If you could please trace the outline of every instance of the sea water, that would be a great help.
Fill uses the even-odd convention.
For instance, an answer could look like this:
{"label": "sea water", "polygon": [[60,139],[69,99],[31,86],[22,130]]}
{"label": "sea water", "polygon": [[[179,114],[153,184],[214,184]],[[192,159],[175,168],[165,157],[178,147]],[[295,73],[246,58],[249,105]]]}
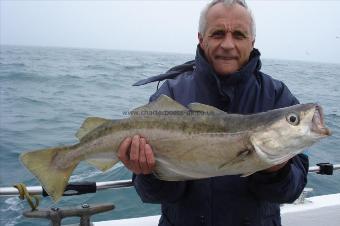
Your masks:
{"label": "sea water", "polygon": [[[193,59],[193,55],[106,50],[38,47],[1,46],[0,53],[0,187],[7,187],[22,182],[30,186],[39,184],[37,180],[22,166],[18,159],[20,154],[25,151],[61,145],[72,144],[78,142],[74,135],[84,119],[89,116],[95,116],[114,119],[126,117],[123,113],[148,102],[148,98],[157,89],[157,82],[139,87],[132,87],[133,82],[164,72],[174,66]],[[318,102],[324,107],[326,124],[333,130],[333,136],[323,140],[308,150],[311,165],[321,162],[340,163],[340,64],[333,64],[263,59],[262,71],[284,82],[301,103]],[[64,197],[55,205],[48,197],[41,200],[40,208],[49,208],[53,207],[68,208],[82,204],[113,203],[116,207],[114,211],[97,215],[91,219],[95,221],[155,215],[160,213],[159,205],[142,203],[133,188],[109,190],[80,196]],[[0,225],[48,225],[47,220],[29,219],[22,216],[22,212],[29,209],[28,204],[17,197],[0,197]],[[91,181],[95,182],[127,179],[131,179],[131,174],[120,163],[104,174],[85,163],[81,163],[74,172],[71,181]],[[340,171],[331,176],[322,176],[311,173],[308,177],[308,186],[314,189],[311,195],[320,195],[340,192]],[[75,223],[79,220],[73,218],[62,223]]]}

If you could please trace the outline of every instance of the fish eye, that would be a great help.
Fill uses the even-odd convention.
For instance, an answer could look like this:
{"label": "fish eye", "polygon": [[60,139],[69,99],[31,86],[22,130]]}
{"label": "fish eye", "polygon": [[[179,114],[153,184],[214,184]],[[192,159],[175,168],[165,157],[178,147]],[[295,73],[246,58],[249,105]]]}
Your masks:
{"label": "fish eye", "polygon": [[291,124],[295,126],[299,124],[300,120],[299,115],[296,113],[290,113],[286,116],[286,120]]}

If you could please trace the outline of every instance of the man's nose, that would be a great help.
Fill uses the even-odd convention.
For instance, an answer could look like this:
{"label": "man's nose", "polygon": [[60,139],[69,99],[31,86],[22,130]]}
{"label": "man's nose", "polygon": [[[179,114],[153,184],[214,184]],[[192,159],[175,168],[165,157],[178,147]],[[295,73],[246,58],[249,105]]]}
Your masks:
{"label": "man's nose", "polygon": [[229,32],[227,32],[227,33],[222,41],[221,46],[222,48],[227,49],[231,49],[235,47],[234,39],[233,38],[231,33]]}

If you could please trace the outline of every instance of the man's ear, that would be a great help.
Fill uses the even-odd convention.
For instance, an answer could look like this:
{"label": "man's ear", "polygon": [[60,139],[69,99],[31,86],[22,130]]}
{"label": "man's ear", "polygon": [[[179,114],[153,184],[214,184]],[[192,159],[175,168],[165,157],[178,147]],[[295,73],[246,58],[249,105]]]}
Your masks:
{"label": "man's ear", "polygon": [[198,32],[198,36],[199,44],[202,49],[204,49],[203,42],[203,35],[202,34]]}

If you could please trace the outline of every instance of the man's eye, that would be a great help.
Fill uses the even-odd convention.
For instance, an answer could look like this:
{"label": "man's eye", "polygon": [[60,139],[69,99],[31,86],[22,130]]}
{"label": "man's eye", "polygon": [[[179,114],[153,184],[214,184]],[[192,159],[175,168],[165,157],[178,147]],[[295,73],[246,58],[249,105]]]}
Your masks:
{"label": "man's eye", "polygon": [[238,31],[234,31],[236,32],[233,32],[233,37],[236,39],[243,39],[247,38],[247,35],[242,32]]}
{"label": "man's eye", "polygon": [[224,37],[225,33],[224,31],[216,31],[214,32],[209,36],[215,38],[220,38]]}

